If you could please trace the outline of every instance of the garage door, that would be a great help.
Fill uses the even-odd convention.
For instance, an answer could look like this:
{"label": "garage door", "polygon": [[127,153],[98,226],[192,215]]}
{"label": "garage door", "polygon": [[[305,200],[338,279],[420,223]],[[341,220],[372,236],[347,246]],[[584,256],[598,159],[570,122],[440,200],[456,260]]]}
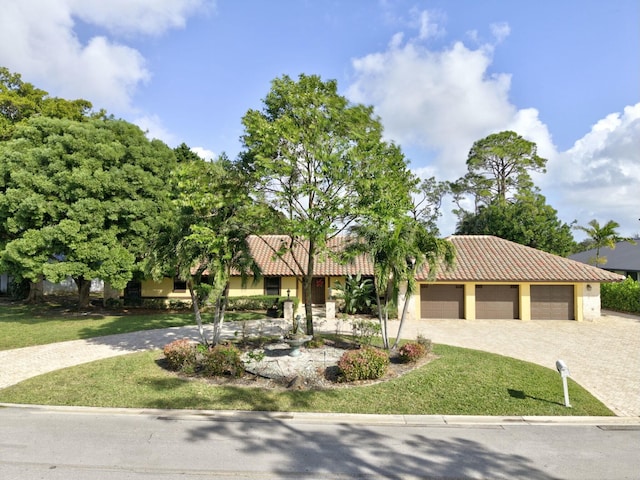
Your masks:
{"label": "garage door", "polygon": [[574,287],[571,285],[531,285],[531,318],[535,320],[575,320],[574,307]]}
{"label": "garage door", "polygon": [[517,285],[478,285],[476,288],[476,315],[478,319],[515,319],[519,318],[519,289]]}
{"label": "garage door", "polygon": [[464,289],[463,285],[421,285],[420,295],[421,303],[421,318],[436,318],[459,319],[464,318]]}

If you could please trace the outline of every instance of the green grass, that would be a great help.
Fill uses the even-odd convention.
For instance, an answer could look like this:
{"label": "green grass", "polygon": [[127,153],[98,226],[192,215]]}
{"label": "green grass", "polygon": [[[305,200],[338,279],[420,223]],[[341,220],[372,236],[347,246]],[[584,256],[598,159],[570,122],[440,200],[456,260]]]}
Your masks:
{"label": "green grass", "polygon": [[509,416],[514,415],[614,415],[605,406],[569,378],[569,391],[573,408],[564,408],[562,386],[558,372],[537,365],[485,352],[440,345],[436,345],[434,350],[439,358],[397,379],[369,386],[333,389],[321,391],[281,391],[231,386],[215,386],[202,379],[185,379],[163,369],[158,363],[162,356],[160,351],[144,352],[95,362],[36,377],[0,391],[0,402],[33,404],[117,407],[274,411],[298,411],[347,413],[485,415]]}
{"label": "green grass", "polygon": [[[49,305],[33,306],[20,303],[0,304],[0,350],[4,350],[71,340],[84,339],[114,334],[195,324],[192,312],[170,313],[162,312],[141,314],[134,311],[110,314],[99,311],[88,313],[79,313],[73,310]],[[264,315],[246,312],[228,312],[225,318],[230,321],[235,320],[247,320],[263,318]],[[206,313],[203,320],[208,321]]]}

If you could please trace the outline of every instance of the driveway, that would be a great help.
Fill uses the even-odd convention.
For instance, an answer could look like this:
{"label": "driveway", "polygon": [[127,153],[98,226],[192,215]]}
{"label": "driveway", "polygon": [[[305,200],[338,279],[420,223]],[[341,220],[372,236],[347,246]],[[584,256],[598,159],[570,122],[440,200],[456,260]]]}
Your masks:
{"label": "driveway", "polygon": [[640,317],[606,312],[598,320],[581,322],[565,321],[475,320],[423,320],[409,323],[403,327],[402,338],[415,338],[419,333],[437,343],[481,350],[516,358],[554,369],[556,360],[561,359],[565,361],[574,380],[599,399],[619,416],[640,416]]}
{"label": "driveway", "polygon": [[[403,338],[415,338],[419,333],[437,343],[483,350],[532,362],[550,368],[555,368],[555,360],[562,359],[569,366],[572,378],[604,403],[619,416],[640,416],[640,317],[626,316],[605,312],[601,318],[592,322],[493,320],[425,320],[407,323],[402,333]],[[167,343],[178,338],[198,338],[195,327],[174,328],[139,332],[23,348],[14,350],[0,351],[0,389],[37,375],[87,362],[143,350],[161,348]],[[320,320],[315,327],[317,331],[349,331],[349,324]],[[253,322],[252,331],[260,329],[265,333],[279,330],[277,322]],[[235,323],[227,323],[224,328],[223,337],[232,338],[240,330]],[[395,333],[398,322],[391,322],[391,334]]]}

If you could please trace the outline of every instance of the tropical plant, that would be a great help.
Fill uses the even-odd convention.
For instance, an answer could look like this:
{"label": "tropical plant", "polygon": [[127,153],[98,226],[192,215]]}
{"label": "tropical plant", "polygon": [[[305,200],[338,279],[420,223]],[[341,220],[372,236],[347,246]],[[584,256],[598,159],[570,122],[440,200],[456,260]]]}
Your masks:
{"label": "tropical plant", "polygon": [[410,217],[406,216],[386,225],[372,223],[357,226],[353,230],[359,240],[351,244],[348,250],[352,252],[365,252],[370,255],[374,268],[374,283],[379,321],[381,326],[382,341],[385,348],[390,348],[388,329],[389,309],[403,293],[404,301],[397,336],[391,348],[396,349],[399,343],[411,296],[415,293],[417,286],[416,273],[426,268],[430,278],[434,277],[440,263],[447,267],[453,264],[455,256],[455,249],[452,243],[446,240],[436,238],[424,225]]}
{"label": "tropical plant", "polygon": [[621,226],[616,222],[610,219],[602,226],[595,218],[588,223],[588,226],[575,226],[576,229],[585,232],[592,241],[593,248],[596,250],[595,255],[592,259],[594,265],[597,266],[606,264],[607,258],[600,255],[600,249],[607,247],[615,250],[616,242],[627,241],[635,243],[632,238],[623,237],[618,234],[617,229]]}
{"label": "tropical plant", "polygon": [[349,275],[345,278],[345,282],[336,281],[334,285],[337,292],[336,296],[344,301],[344,311],[348,314],[354,314],[361,313],[366,314],[371,312],[372,303],[375,302],[375,291],[372,278],[362,278],[361,274],[354,275]]}

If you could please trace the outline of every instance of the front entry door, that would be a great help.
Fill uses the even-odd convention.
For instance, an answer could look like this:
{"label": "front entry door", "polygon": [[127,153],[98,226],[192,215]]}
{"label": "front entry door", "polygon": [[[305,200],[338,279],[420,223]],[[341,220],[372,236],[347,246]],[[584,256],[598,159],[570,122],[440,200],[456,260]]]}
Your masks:
{"label": "front entry door", "polygon": [[312,280],[311,294],[312,300],[312,304],[325,304],[325,277],[314,277]]}

